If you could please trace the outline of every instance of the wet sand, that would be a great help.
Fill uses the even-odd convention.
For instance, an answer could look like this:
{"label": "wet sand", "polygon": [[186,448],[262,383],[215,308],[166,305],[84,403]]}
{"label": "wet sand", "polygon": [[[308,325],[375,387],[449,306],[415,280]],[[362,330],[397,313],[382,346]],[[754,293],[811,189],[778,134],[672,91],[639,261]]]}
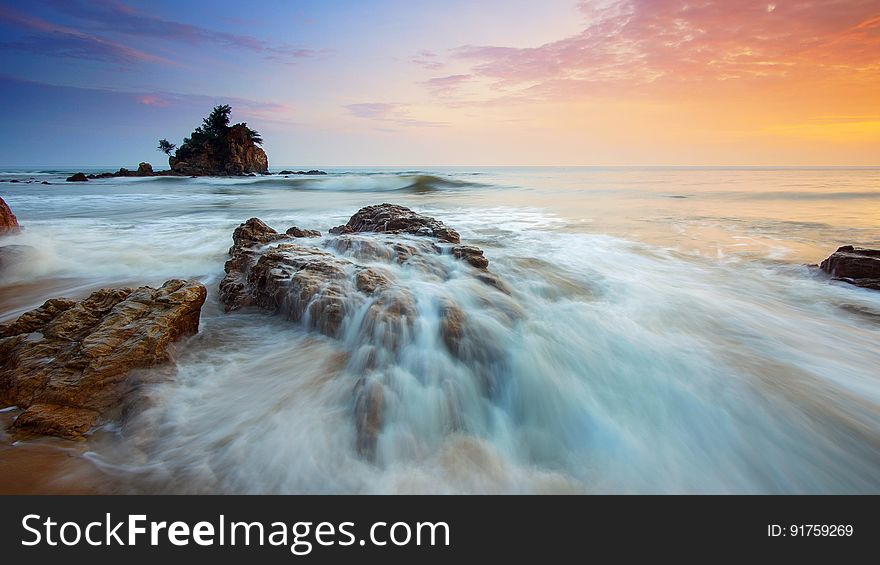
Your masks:
{"label": "wet sand", "polygon": [[[88,444],[51,438],[14,442],[4,431],[0,433],[0,494],[102,494],[110,492],[106,478],[96,466],[83,456]],[[0,412],[0,429],[6,430],[14,418],[15,411]]]}

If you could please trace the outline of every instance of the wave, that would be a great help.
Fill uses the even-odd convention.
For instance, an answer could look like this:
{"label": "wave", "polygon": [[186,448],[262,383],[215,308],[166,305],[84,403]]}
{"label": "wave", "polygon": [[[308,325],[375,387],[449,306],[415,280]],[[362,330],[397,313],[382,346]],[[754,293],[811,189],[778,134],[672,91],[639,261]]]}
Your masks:
{"label": "wave", "polygon": [[461,190],[473,187],[489,187],[482,184],[426,174],[410,175],[359,175],[330,175],[326,177],[292,178],[275,176],[271,177],[221,178],[208,177],[192,180],[201,184],[266,187],[276,187],[308,191],[349,192],[396,192],[423,193]]}

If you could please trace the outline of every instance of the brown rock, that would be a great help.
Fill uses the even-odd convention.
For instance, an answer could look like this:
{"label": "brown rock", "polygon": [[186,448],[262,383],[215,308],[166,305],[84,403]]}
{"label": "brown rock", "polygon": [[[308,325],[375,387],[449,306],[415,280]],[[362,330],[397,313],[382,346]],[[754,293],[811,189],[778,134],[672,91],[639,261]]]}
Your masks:
{"label": "brown rock", "polygon": [[[364,458],[375,460],[378,438],[385,421],[385,389],[380,378],[424,324],[417,324],[420,307],[411,291],[381,264],[404,264],[437,284],[461,274],[442,255],[445,251],[475,267],[468,272],[491,287],[478,292],[488,308],[506,316],[512,300],[494,289],[505,289],[499,278],[487,270],[488,261],[478,247],[459,244],[459,234],[436,220],[400,206],[387,204],[363,208],[345,225],[330,231],[340,235],[319,240],[312,247],[293,238],[309,232],[295,227],[282,235],[254,217],[235,229],[226,276],[220,285],[220,299],[229,311],[249,304],[269,310],[331,337],[357,340],[358,354],[352,357],[350,370],[371,375],[360,379],[355,388],[354,422],[357,432],[356,449]],[[505,353],[481,328],[479,319],[469,320],[462,308],[450,300],[440,306],[440,336],[454,357],[474,370],[486,395],[495,395],[500,387],[496,381]]]}
{"label": "brown rock", "polygon": [[320,237],[321,235],[320,231],[314,230],[307,230],[299,228],[295,226],[290,228],[286,231],[286,235],[296,238],[313,238]]}
{"label": "brown rock", "polygon": [[385,203],[380,205],[367,206],[361,209],[343,226],[339,226],[330,230],[333,234],[370,232],[385,233],[403,233],[414,235],[433,237],[443,242],[460,243],[460,237],[458,233],[432,217],[424,216],[402,206]]}
{"label": "brown rock", "polygon": [[857,286],[876,290],[880,290],[880,250],[858,248],[848,245],[841,247],[822,262],[820,268],[831,275],[834,279],[846,282]]}
{"label": "brown rock", "polygon": [[16,217],[6,202],[0,196],[0,235],[16,233],[21,230]]}
{"label": "brown rock", "polygon": [[484,252],[479,247],[471,245],[458,245],[452,248],[452,255],[458,259],[464,260],[476,268],[481,269],[486,269],[489,264],[489,260],[484,256]]}
{"label": "brown rock", "polygon": [[358,453],[369,460],[374,460],[378,438],[384,422],[384,389],[381,383],[375,380],[367,380],[360,378],[355,386],[355,418],[357,434],[356,446]]}
{"label": "brown rock", "polygon": [[117,416],[135,383],[130,375],[134,370],[157,366],[170,361],[169,345],[178,338],[198,332],[200,310],[206,298],[206,288],[198,282],[171,280],[158,289],[143,287],[136,289],[101,289],[80,302],[66,299],[49,300],[36,310],[24,314],[13,322],[0,328],[0,405],[16,405],[24,409],[11,428],[18,435],[55,435],[78,440],[96,424]]}
{"label": "brown rock", "polygon": [[79,172],[72,175],[65,180],[68,182],[84,182],[89,181],[87,177],[83,172]]}
{"label": "brown rock", "polygon": [[137,176],[153,176],[154,172],[152,167],[150,163],[142,162],[138,165]]}

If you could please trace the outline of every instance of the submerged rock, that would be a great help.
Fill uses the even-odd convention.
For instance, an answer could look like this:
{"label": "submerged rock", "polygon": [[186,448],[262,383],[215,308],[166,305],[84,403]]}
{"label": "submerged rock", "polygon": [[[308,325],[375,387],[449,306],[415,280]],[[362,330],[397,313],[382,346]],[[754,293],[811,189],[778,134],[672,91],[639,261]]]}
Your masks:
{"label": "submerged rock", "polygon": [[0,272],[11,266],[25,262],[29,254],[33,252],[35,248],[25,245],[9,245],[0,247]]}
{"label": "submerged rock", "polygon": [[10,234],[18,232],[20,229],[17,218],[5,201],[0,196],[0,235]]}
{"label": "submerged rock", "polygon": [[53,435],[71,439],[80,439],[97,424],[119,415],[136,387],[133,371],[164,364],[171,360],[169,345],[180,337],[197,333],[201,309],[206,297],[206,288],[196,281],[169,280],[159,289],[148,287],[98,290],[82,301],[61,298],[48,300],[39,308],[24,314],[10,324],[0,326],[0,406],[14,405],[25,410],[12,424],[12,431],[19,436],[36,435]]}
{"label": "submerged rock", "polygon": [[[475,299],[487,310],[499,309],[498,317],[511,324],[516,310],[499,279],[487,269],[488,261],[479,247],[460,244],[460,234],[439,221],[398,205],[386,204],[362,208],[344,225],[330,231],[333,236],[307,243],[301,237],[315,238],[321,234],[294,227],[281,234],[255,217],[236,228],[225,269],[227,274],[220,284],[220,299],[228,311],[252,305],[274,312],[330,337],[349,341],[350,350],[358,352],[349,363],[351,372],[360,376],[354,388],[354,421],[357,433],[356,448],[366,459],[375,459],[378,439],[387,417],[385,405],[393,364],[405,347],[414,347],[417,333],[427,331],[448,349],[449,355],[470,366],[487,397],[498,391],[497,377],[503,352],[451,296],[437,303],[419,305],[406,272],[412,272],[417,284],[428,284],[439,290],[450,279],[468,280]],[[449,418],[459,421],[452,411]]]}
{"label": "submerged rock", "polygon": [[834,279],[846,282],[857,286],[876,290],[880,290],[880,250],[858,248],[848,245],[839,248],[820,264],[821,269],[831,275]]}

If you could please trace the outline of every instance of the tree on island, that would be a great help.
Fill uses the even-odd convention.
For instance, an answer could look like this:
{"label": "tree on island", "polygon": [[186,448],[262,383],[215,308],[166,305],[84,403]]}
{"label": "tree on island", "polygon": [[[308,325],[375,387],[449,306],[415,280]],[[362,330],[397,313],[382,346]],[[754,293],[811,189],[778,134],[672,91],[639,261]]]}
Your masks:
{"label": "tree on island", "polygon": [[184,138],[183,143],[178,147],[164,139],[159,141],[159,149],[169,155],[169,163],[174,171],[185,174],[241,174],[247,172],[266,172],[269,164],[264,151],[257,146],[262,145],[263,140],[260,134],[243,122],[230,126],[231,105],[225,104],[215,106],[202,122],[189,136]]}

